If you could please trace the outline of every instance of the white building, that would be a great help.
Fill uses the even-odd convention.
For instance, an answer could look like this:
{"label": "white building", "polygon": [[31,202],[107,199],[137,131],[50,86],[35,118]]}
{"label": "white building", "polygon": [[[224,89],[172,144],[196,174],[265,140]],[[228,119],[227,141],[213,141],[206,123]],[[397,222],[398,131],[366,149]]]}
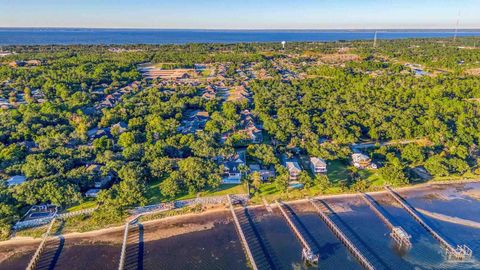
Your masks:
{"label": "white building", "polygon": [[327,171],[327,163],[322,158],[312,157],[310,159],[310,165],[313,173],[314,172],[315,174],[322,173],[326,173]]}
{"label": "white building", "polygon": [[301,172],[302,170],[298,162],[294,161],[287,161],[286,164],[286,166],[289,172],[290,176],[290,180],[296,180]]}
{"label": "white building", "polygon": [[352,162],[355,167],[362,169],[372,168],[376,168],[377,166],[374,164],[372,164],[371,159],[366,155],[362,153],[355,153],[353,154],[352,155]]}
{"label": "white building", "polygon": [[222,183],[225,184],[240,184],[243,174],[240,170],[240,166],[244,166],[246,165],[245,156],[245,151],[237,151],[237,154],[229,159],[223,163],[223,167],[224,171],[222,177]]}

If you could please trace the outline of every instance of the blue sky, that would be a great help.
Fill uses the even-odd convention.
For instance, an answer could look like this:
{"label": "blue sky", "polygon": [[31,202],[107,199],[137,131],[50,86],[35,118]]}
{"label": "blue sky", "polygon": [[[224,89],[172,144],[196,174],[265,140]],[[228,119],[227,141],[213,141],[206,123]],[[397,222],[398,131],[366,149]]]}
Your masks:
{"label": "blue sky", "polygon": [[480,28],[480,0],[335,0],[174,0],[7,0],[0,0],[0,27],[65,27],[162,28],[218,29],[322,29],[413,28],[454,28],[456,23],[458,11],[460,11],[460,28]]}

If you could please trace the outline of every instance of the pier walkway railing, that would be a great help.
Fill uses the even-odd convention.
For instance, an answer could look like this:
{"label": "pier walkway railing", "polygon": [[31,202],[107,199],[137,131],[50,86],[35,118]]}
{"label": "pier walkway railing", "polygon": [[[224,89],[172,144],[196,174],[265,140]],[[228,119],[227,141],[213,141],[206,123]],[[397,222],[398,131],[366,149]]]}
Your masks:
{"label": "pier walkway railing", "polygon": [[276,204],[286,221],[289,226],[299,240],[303,248],[302,253],[302,257],[308,262],[315,265],[318,264],[319,256],[313,249],[309,243],[304,237],[295,224],[288,213],[284,210],[283,202],[276,201]]}
{"label": "pier walkway railing", "polygon": [[64,219],[69,218],[83,214],[90,214],[97,210],[98,206],[96,207],[72,212],[60,213],[62,214],[57,214],[47,217],[29,220],[24,221],[20,221],[15,224],[13,228],[15,230],[19,230],[34,227],[43,226],[47,224],[53,220],[54,219]]}
{"label": "pier walkway railing", "polygon": [[229,203],[230,210],[232,214],[237,231],[239,235],[244,248],[250,263],[253,269],[254,270],[258,270],[258,267],[255,261],[249,245],[246,238],[239,221],[234,209],[233,205],[232,200],[228,194],[226,197]]}
{"label": "pier walkway railing", "polygon": [[[167,210],[200,204],[205,205],[209,205],[228,204],[229,202],[227,196],[214,196],[210,197],[198,197],[193,199],[181,200],[150,205],[134,208],[129,212],[133,215],[144,214]],[[249,198],[248,194],[233,194],[229,195],[232,200],[236,200],[245,201]]]}
{"label": "pier walkway railing", "polygon": [[119,265],[118,269],[121,270],[125,269],[126,251],[127,250],[128,236],[130,227],[135,224],[142,215],[143,214],[138,214],[138,215],[131,217],[133,218],[128,219],[126,223],[125,224],[124,232],[120,258]]}
{"label": "pier walkway railing", "polygon": [[30,261],[26,269],[29,270],[33,270],[37,268],[37,265],[40,259],[40,257],[45,248],[45,246],[47,242],[50,235],[50,233],[56,220],[55,216],[50,222],[50,223],[45,234],[44,235],[42,240],[33,256]]}
{"label": "pier walkway railing", "polygon": [[412,247],[411,246],[411,240],[410,242],[411,236],[400,226],[394,226],[388,219],[385,215],[383,215],[372,200],[367,194],[363,193],[360,194],[362,198],[379,219],[383,221],[383,222],[388,228],[391,232],[390,233],[390,237],[396,242],[399,247],[408,248]]}
{"label": "pier walkway railing", "polygon": [[414,208],[406,203],[406,202],[400,195],[393,191],[390,187],[386,186],[385,188],[392,197],[423,227],[445,248],[448,259],[460,260],[464,260],[472,258],[472,250],[468,246],[464,245],[459,245],[455,248],[449,243],[441,236],[421,218]]}
{"label": "pier walkway railing", "polygon": [[365,269],[372,270],[376,269],[370,262],[361,252],[347,237],[328,216],[324,211],[326,210],[320,208],[313,200],[309,200],[327,226],[333,233],[345,246],[350,252],[360,263]]}

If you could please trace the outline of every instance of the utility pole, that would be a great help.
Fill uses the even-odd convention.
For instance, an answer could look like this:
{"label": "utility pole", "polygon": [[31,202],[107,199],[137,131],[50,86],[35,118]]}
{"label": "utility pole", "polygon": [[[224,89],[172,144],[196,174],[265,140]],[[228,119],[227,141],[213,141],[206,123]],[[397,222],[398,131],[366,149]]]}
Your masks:
{"label": "utility pole", "polygon": [[374,36],[374,40],[373,47],[375,48],[376,47],[377,39],[377,32],[376,30]]}

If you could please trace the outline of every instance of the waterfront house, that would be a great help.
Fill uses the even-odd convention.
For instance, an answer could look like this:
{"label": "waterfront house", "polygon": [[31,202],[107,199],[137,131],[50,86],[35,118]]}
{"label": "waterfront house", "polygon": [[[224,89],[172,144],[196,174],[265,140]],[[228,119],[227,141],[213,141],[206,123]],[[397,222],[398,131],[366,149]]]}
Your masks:
{"label": "waterfront house", "polygon": [[275,169],[274,171],[273,167],[267,168],[263,168],[265,167],[258,165],[260,164],[251,164],[249,167],[251,173],[256,172],[257,172],[260,174],[261,180],[265,182],[266,181],[275,177]]}
{"label": "waterfront house", "polygon": [[327,163],[321,158],[315,157],[311,157],[310,160],[310,165],[312,172],[316,173],[314,174],[322,173],[326,173],[327,171]]}
{"label": "waterfront house", "polygon": [[301,172],[302,170],[300,166],[297,161],[287,161],[286,164],[287,169],[289,173],[290,179],[291,180],[296,180]]}
{"label": "waterfront house", "polygon": [[240,184],[241,182],[242,174],[240,171],[239,167],[241,164],[234,161],[228,161],[223,163],[223,168],[222,183],[225,184]]}
{"label": "waterfront house", "polygon": [[371,159],[366,155],[362,153],[355,153],[351,155],[352,159],[352,162],[354,166],[361,169],[365,169],[370,167],[371,165]]}
{"label": "waterfront house", "polygon": [[241,183],[242,176],[241,167],[246,165],[245,156],[245,151],[243,150],[239,150],[233,157],[229,158],[224,162],[223,163],[223,168],[222,183],[227,184],[237,184]]}

